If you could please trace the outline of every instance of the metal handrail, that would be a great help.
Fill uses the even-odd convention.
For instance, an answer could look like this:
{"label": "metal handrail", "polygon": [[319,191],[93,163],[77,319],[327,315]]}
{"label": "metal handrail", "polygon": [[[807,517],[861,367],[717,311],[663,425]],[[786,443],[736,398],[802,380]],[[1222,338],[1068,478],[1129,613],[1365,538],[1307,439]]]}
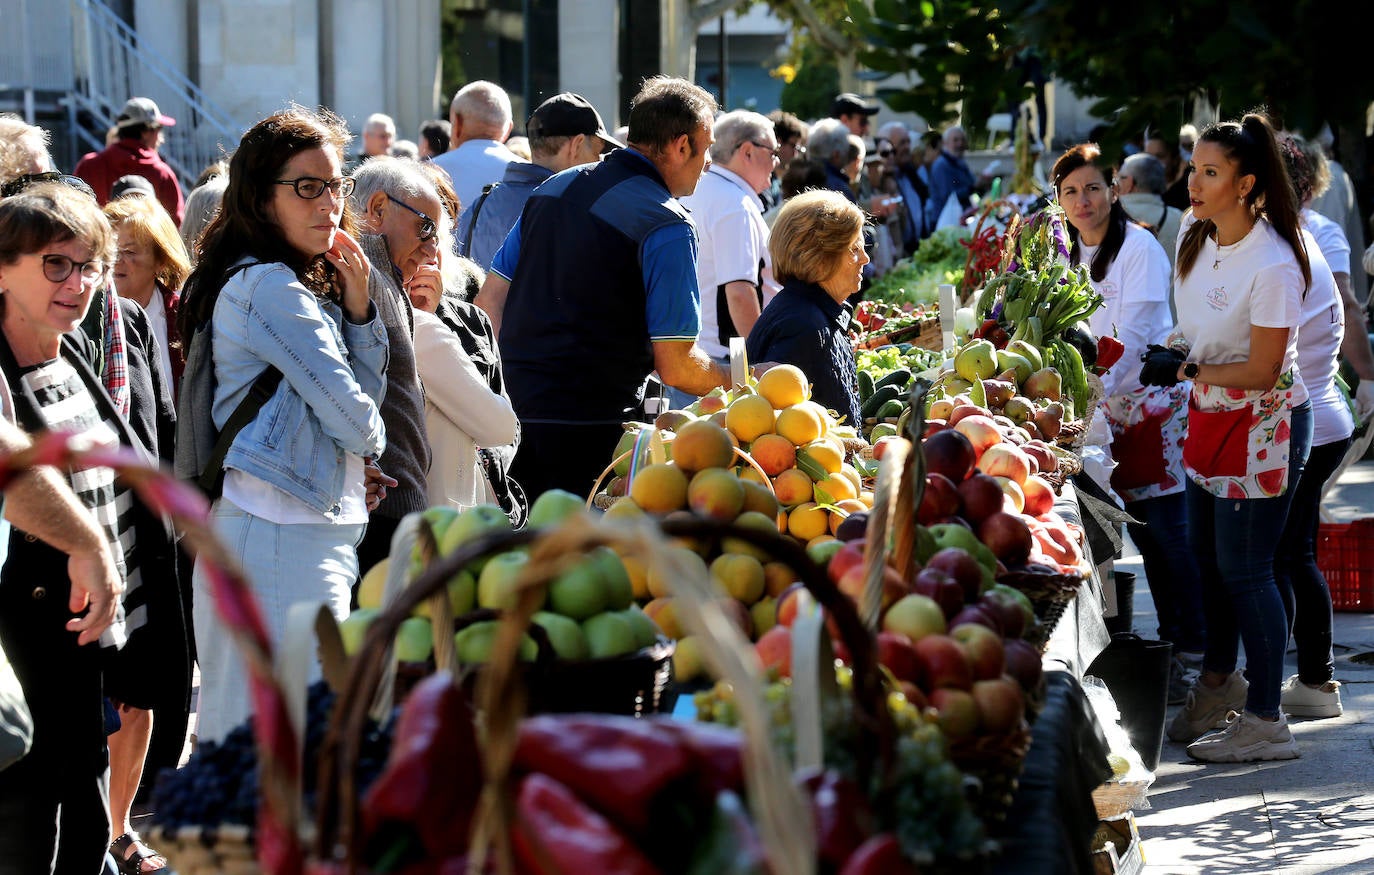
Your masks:
{"label": "metal handrail", "polygon": [[[236,123],[199,88],[142,39],[101,0],[70,0],[73,13],[73,60],[75,71],[72,114],[83,108],[100,124],[111,126],[125,101],[132,96],[150,96],[164,113],[178,120],[175,126],[163,129],[165,140],[159,154],[178,175],[187,189],[207,166],[224,155],[240,139],[243,127]],[[103,139],[77,125],[78,137],[93,149],[103,148]]]}

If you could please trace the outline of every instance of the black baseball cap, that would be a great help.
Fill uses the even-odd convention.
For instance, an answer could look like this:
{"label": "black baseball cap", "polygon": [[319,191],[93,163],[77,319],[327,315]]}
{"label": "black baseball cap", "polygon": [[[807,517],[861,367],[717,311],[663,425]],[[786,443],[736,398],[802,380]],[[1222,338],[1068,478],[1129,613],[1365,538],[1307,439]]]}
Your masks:
{"label": "black baseball cap", "polygon": [[842,115],[859,113],[869,116],[875,115],[880,112],[880,106],[875,102],[868,101],[854,93],[842,93],[836,97],[832,105],[831,117],[837,118]]}
{"label": "black baseball cap", "polygon": [[563,92],[548,99],[538,106],[527,121],[527,136],[532,139],[538,137],[587,135],[597,137],[610,147],[621,147],[625,145],[608,134],[601,118],[595,109],[583,96],[570,92]]}

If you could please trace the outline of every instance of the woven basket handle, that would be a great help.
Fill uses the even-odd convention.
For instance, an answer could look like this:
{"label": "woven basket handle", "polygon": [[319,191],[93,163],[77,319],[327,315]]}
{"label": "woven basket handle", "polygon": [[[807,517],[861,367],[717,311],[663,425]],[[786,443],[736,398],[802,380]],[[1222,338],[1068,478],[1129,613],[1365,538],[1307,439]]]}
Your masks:
{"label": "woven basket handle", "polygon": [[288,610],[284,635],[274,659],[276,672],[292,727],[296,733],[297,789],[298,818],[304,818],[303,789],[299,784],[299,775],[303,774],[303,764],[309,677],[317,658],[322,667],[323,677],[333,691],[340,692],[346,679],[348,663],[338,625],[325,603],[304,602],[292,605]]}
{"label": "woven basket handle", "polygon": [[731,337],[729,341],[729,356],[731,380],[733,386],[744,386],[748,384],[749,370],[745,339],[741,337]]}

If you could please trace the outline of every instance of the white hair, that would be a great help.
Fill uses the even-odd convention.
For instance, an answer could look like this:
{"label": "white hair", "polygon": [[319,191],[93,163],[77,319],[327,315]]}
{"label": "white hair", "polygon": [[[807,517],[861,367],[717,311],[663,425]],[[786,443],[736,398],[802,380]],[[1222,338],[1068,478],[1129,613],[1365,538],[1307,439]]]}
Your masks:
{"label": "white hair", "polygon": [[414,159],[379,156],[365,162],[354,171],[355,188],[351,196],[355,209],[360,212],[365,211],[368,203],[375,194],[381,192],[402,200],[419,197],[438,200],[438,191]]}
{"label": "white hair", "polygon": [[896,133],[900,131],[902,134],[906,134],[909,142],[911,137],[911,131],[906,125],[899,121],[889,121],[881,126],[878,130],[877,137],[895,143],[897,138]]}
{"label": "white hair", "polygon": [[401,139],[394,141],[390,151],[392,157],[404,159],[418,159],[418,145],[413,141],[405,139]]}
{"label": "white hair", "polygon": [[774,124],[767,117],[755,112],[744,110],[738,110],[722,114],[716,121],[713,128],[715,141],[710,148],[711,161],[723,164],[731,160],[745,141],[756,142],[767,139],[773,134]]}
{"label": "white hair", "polygon": [[496,136],[503,136],[512,121],[512,109],[510,99],[506,91],[494,83],[482,80],[469,83],[456,93],[451,103],[450,113],[461,118],[466,126],[473,125],[484,131],[494,132]]}
{"label": "white hair", "polygon": [[394,135],[396,128],[394,121],[390,116],[382,113],[374,113],[367,118],[363,128],[364,132],[375,131],[381,129],[389,132]]}
{"label": "white hair", "polygon": [[814,159],[829,161],[837,166],[843,166],[847,161],[850,132],[847,126],[839,119],[828,118],[818,121],[812,126],[807,143],[808,155]]}

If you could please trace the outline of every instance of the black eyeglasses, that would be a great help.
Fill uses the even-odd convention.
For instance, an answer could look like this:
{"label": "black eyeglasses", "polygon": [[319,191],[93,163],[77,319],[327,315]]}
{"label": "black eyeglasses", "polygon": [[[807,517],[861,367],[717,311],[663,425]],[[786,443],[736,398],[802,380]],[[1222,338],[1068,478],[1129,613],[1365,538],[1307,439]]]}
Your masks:
{"label": "black eyeglasses", "polygon": [[884,158],[889,157],[894,154],[892,149],[887,149],[885,150],[879,150],[877,153],[879,156]]}
{"label": "black eyeglasses", "polygon": [[73,271],[79,269],[83,280],[95,281],[102,277],[109,266],[107,262],[100,260],[94,260],[79,262],[60,254],[47,254],[42,257],[43,272],[46,279],[54,283],[60,283],[66,281]]}
{"label": "black eyeglasses", "polygon": [[78,190],[94,198],[95,194],[93,189],[81,178],[56,171],[48,171],[39,173],[22,175],[5,183],[0,189],[0,197],[6,198],[18,195],[33,185],[49,182],[56,182]]}
{"label": "black eyeglasses", "polygon": [[307,176],[303,176],[294,179],[284,180],[277,180],[275,184],[292,186],[298,197],[308,200],[316,199],[322,195],[327,188],[335,198],[346,198],[354,191],[355,181],[352,177],[338,177],[328,180]]}
{"label": "black eyeglasses", "polygon": [[436,223],[424,213],[387,193],[388,200],[419,217],[421,221],[418,234],[420,242],[427,242],[433,239],[437,233]]}
{"label": "black eyeglasses", "polygon": [[781,147],[774,147],[767,144],[754,141],[750,141],[752,145],[770,152],[773,158],[780,160],[781,152]]}

